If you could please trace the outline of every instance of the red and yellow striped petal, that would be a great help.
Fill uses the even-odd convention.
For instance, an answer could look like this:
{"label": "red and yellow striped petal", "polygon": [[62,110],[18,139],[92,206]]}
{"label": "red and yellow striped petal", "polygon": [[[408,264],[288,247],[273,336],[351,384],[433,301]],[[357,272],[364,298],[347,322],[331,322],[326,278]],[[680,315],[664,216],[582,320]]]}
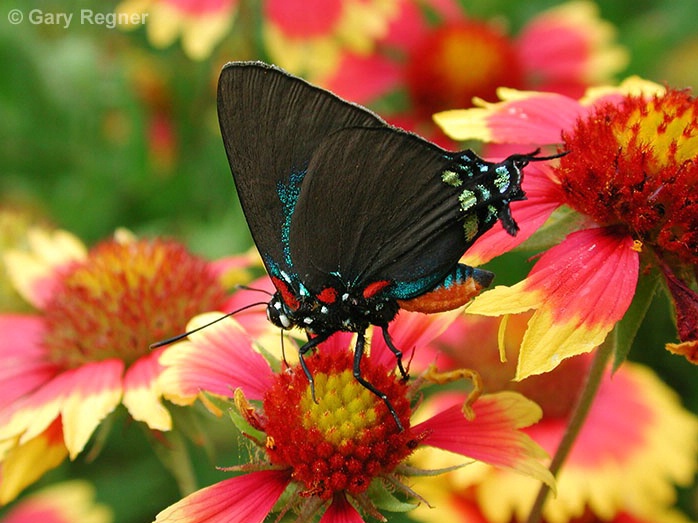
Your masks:
{"label": "red and yellow striped petal", "polygon": [[467,312],[491,316],[519,313],[532,309],[537,310],[529,322],[520,351],[516,379],[552,370],[562,359],[578,354],[589,352],[602,343],[608,333],[623,316],[631,302],[638,279],[639,257],[631,237],[614,235],[610,229],[598,228],[579,231],[571,234],[560,244],[550,249],[542,256],[526,279],[511,287],[499,286],[475,299]]}
{"label": "red and yellow striped petal", "polygon": [[23,489],[37,481],[45,473],[61,464],[67,456],[68,452],[63,441],[63,433],[60,420],[56,419],[43,433],[23,443],[18,443],[16,438],[2,443],[8,447],[2,454],[2,463],[0,471],[0,504],[5,504],[16,498]]}
{"label": "red and yellow striped petal", "polygon": [[158,360],[164,349],[154,351],[146,356],[140,358],[128,369],[124,378],[124,389],[122,402],[126,407],[134,420],[146,423],[150,429],[165,431],[172,430],[172,421],[170,413],[161,402],[162,393],[160,389],[158,380],[163,369]]}
{"label": "red and yellow striped petal", "polygon": [[[259,353],[254,351],[248,335],[234,319],[227,318],[199,332],[190,335],[189,340],[176,344],[165,351],[160,358],[160,363],[164,368],[159,381],[159,385],[165,397],[176,404],[187,405],[193,403],[201,391],[205,391],[222,396],[231,397],[235,389],[241,388],[248,399],[261,399],[272,384],[273,375],[268,363]],[[191,330],[221,317],[218,313],[210,313],[195,317],[186,328]]]}
{"label": "red and yellow striped petal", "polygon": [[254,472],[226,480],[200,490],[188,496],[158,514],[154,523],[226,523],[233,522],[262,523],[287,486],[290,480],[288,471],[270,470]]}
{"label": "red and yellow striped petal", "polygon": [[605,101],[616,100],[627,94],[650,96],[663,93],[664,88],[657,84],[635,77],[630,77],[616,87],[594,87],[587,89],[583,98],[578,100],[560,94],[518,90],[502,87],[496,91],[501,101],[492,103],[478,99],[474,100],[476,108],[445,111],[434,115],[434,119],[447,135],[456,140],[476,139],[490,143],[508,143],[541,145],[562,143],[561,134],[572,130],[578,118],[585,116],[595,104]]}
{"label": "red and yellow striped petal", "polygon": [[473,405],[475,416],[473,420],[466,419],[462,411],[462,399],[451,407],[436,414],[413,428],[416,432],[426,430],[430,432],[423,444],[463,455],[499,467],[513,470],[533,477],[553,486],[556,481],[541,461],[548,455],[527,435],[519,429],[537,422],[542,416],[542,411],[535,403],[514,392],[501,392],[480,397]]}
{"label": "red and yellow striped petal", "polygon": [[[201,60],[209,56],[213,49],[230,30],[237,7],[237,2],[233,0],[219,0],[211,2],[176,1],[125,0],[117,6],[117,12],[131,15],[139,13],[148,24],[147,29],[149,41],[158,48],[168,47],[180,36],[184,51],[191,59]],[[136,26],[124,25],[123,28],[130,29]]]}
{"label": "red and yellow striped petal", "polygon": [[90,364],[60,374],[32,394],[16,402],[0,419],[0,440],[18,437],[20,445],[40,435],[60,416],[62,420],[65,445],[69,449],[70,458],[74,459],[83,448],[99,423],[119,404],[122,393],[122,377],[124,365],[121,360],[107,360]]}
{"label": "red and yellow striped petal", "polygon": [[28,302],[38,308],[42,308],[51,297],[55,287],[58,270],[74,261],[84,259],[87,255],[87,249],[77,237],[65,231],[59,230],[50,232],[39,228],[32,228],[27,235],[27,241],[30,249],[28,252],[16,250],[6,253],[4,257],[10,279],[17,290]]}
{"label": "red and yellow striped petal", "polygon": [[[626,362],[620,369],[605,376],[591,410],[570,454],[557,479],[557,495],[549,497],[544,509],[544,521],[552,523],[586,520],[631,523],[689,523],[669,509],[675,504],[675,484],[690,484],[695,473],[698,448],[698,421],[695,416],[681,407],[680,398],[646,367]],[[531,478],[505,470],[473,464],[441,476],[419,480],[415,488],[442,511],[439,521],[471,521],[464,515],[478,514],[481,519],[473,517],[472,521],[493,522],[525,521],[540,485]],[[527,434],[551,454],[555,451],[566,429],[566,417],[545,416],[539,423],[526,429]],[[418,456],[417,466],[452,464],[452,455],[446,462],[438,461],[442,456],[430,453]],[[435,521],[432,511],[419,508],[413,513],[420,521]]]}
{"label": "red and yellow striped petal", "polygon": [[45,326],[40,317],[25,315],[0,315],[0,361],[5,362],[0,368],[0,412],[9,407],[20,398],[32,392],[53,378],[60,370],[57,366],[47,361],[45,348],[41,342],[45,332]]}
{"label": "red and yellow striped petal", "polygon": [[470,109],[452,110],[435,114],[434,119],[447,135],[456,140],[464,140],[475,139],[491,143],[552,144],[561,143],[561,131],[571,129],[579,117],[585,114],[587,110],[576,100],[559,94],[522,91],[508,88],[499,88],[497,92],[501,102],[492,103],[474,100],[479,107]]}

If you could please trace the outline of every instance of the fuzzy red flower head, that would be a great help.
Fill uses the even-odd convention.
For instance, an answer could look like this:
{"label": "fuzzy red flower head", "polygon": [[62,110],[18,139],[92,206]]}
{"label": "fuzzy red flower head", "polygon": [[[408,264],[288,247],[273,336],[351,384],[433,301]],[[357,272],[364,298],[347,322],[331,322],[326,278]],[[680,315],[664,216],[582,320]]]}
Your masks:
{"label": "fuzzy red flower head", "polygon": [[[314,377],[316,401],[306,377],[298,365],[289,372],[277,375],[275,383],[264,396],[263,404],[267,420],[264,427],[267,437],[266,450],[272,464],[292,467],[292,478],[305,485],[305,494],[329,499],[337,492],[346,491],[352,494],[360,494],[366,490],[374,477],[391,472],[417,445],[420,439],[409,428],[401,432],[383,401],[356,380],[351,373],[351,354],[347,351],[332,353],[328,351],[319,353],[308,359],[308,367]],[[367,372],[364,378],[384,393],[395,409],[403,426],[408,426],[411,410],[407,395],[407,385],[394,374],[379,366],[364,364]]]}
{"label": "fuzzy red flower head", "polygon": [[[478,96],[488,100],[496,99],[496,88],[502,86],[521,87],[523,72],[512,42],[489,24],[475,20],[463,20],[443,25],[431,33],[413,49],[406,70],[406,83],[418,110],[425,115],[441,110],[457,107],[469,107],[473,97]],[[469,57],[467,68],[463,63],[463,57]]]}
{"label": "fuzzy red flower head", "polygon": [[116,357],[130,364],[147,353],[150,343],[182,332],[190,318],[198,312],[219,307],[225,299],[224,289],[207,262],[192,255],[180,244],[163,240],[123,242],[108,240],[93,248],[86,259],[72,263],[64,270],[58,288],[45,308],[46,335],[43,342],[53,361],[63,368],[74,368],[87,363]]}
{"label": "fuzzy red flower head", "polygon": [[[556,172],[569,205],[603,225],[617,224],[638,240],[656,250],[662,257],[692,265],[698,264],[698,199],[694,191],[698,181],[698,101],[686,92],[670,90],[666,95],[649,100],[629,95],[622,104],[603,104],[587,118],[580,119],[572,132],[564,134],[565,148],[579,153],[562,158]],[[586,155],[582,151],[594,151]]]}

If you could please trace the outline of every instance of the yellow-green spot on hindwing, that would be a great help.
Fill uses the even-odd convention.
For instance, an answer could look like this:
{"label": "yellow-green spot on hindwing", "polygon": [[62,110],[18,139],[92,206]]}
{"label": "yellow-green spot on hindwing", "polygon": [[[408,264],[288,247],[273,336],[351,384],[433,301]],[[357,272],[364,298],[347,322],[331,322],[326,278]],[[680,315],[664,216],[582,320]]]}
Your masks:
{"label": "yellow-green spot on hindwing", "polygon": [[467,211],[477,204],[477,198],[474,192],[467,189],[463,190],[459,196],[460,206],[463,211]]}
{"label": "yellow-green spot on hindwing", "polygon": [[466,242],[471,242],[477,235],[479,231],[479,222],[476,212],[466,217],[463,223],[463,228]]}
{"label": "yellow-green spot on hindwing", "polygon": [[493,181],[493,185],[497,188],[500,193],[504,193],[505,190],[509,187],[511,179],[510,173],[507,167],[501,166],[496,169],[496,176]]}
{"label": "yellow-green spot on hindwing", "polygon": [[449,170],[444,170],[441,175],[442,181],[448,185],[455,187],[459,187],[463,183],[461,178],[459,174],[453,171]]}

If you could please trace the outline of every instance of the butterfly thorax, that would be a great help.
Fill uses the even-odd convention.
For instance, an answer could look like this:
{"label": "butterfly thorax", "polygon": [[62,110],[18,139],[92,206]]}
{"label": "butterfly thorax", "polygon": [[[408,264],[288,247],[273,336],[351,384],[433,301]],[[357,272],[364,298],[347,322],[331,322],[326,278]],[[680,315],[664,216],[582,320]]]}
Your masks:
{"label": "butterfly thorax", "polygon": [[363,332],[371,325],[386,326],[397,314],[399,307],[397,301],[386,297],[379,292],[370,292],[382,285],[376,285],[360,291],[344,288],[327,287],[316,293],[304,292],[293,292],[288,285],[280,285],[277,280],[277,288],[281,289],[275,293],[267,306],[267,317],[276,326],[286,329],[298,327],[317,335],[330,334],[338,331]]}

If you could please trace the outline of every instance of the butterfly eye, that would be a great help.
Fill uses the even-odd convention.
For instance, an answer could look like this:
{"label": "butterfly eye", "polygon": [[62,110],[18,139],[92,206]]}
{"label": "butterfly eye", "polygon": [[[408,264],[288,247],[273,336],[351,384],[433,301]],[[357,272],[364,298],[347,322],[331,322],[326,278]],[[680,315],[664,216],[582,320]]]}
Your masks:
{"label": "butterfly eye", "polygon": [[290,329],[293,325],[293,324],[289,317],[287,308],[279,298],[275,297],[269,302],[267,309],[267,317],[270,322],[276,326],[285,329]]}

